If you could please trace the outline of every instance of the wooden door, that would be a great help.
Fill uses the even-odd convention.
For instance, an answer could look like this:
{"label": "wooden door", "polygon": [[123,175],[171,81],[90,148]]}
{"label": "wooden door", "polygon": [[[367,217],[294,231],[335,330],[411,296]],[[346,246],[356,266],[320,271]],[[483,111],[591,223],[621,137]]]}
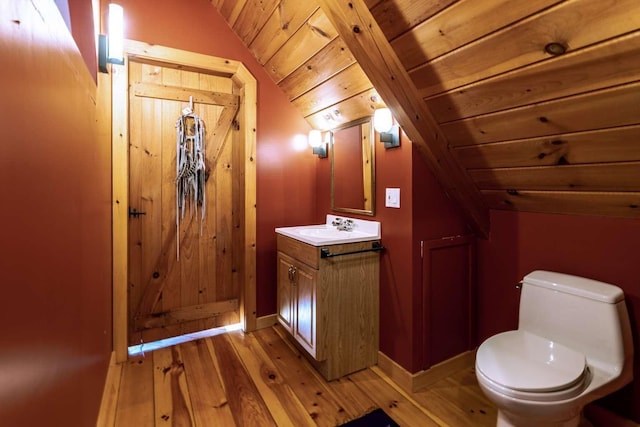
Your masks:
{"label": "wooden door", "polygon": [[[166,64],[129,61],[129,212],[128,255],[128,343],[132,345],[239,322],[240,286],[236,271],[240,251],[233,246],[234,233],[241,233],[234,217],[234,206],[239,198],[234,168],[239,160],[232,149],[230,131],[239,103],[238,96],[232,94],[233,83],[230,79],[195,70],[186,70]],[[189,106],[189,96],[193,99],[193,112],[203,120],[205,128],[206,201],[202,207],[189,204],[178,228],[176,222],[176,122],[185,108]],[[206,213],[201,221],[203,208]]]}

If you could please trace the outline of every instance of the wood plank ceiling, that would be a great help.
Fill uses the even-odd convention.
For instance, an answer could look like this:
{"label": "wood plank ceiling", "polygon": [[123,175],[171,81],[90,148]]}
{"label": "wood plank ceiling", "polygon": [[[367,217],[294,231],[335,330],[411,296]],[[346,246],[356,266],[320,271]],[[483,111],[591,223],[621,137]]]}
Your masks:
{"label": "wood plank ceiling", "polygon": [[640,218],[640,1],[634,0],[352,0],[210,0],[313,128],[329,129],[370,114],[385,101],[411,140],[416,144],[445,189],[462,207],[480,235],[488,232],[488,208]]}

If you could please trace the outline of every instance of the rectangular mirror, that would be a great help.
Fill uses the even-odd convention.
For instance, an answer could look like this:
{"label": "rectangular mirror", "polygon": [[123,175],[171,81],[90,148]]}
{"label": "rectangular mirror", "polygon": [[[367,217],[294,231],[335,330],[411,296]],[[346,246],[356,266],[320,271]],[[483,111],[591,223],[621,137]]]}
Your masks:
{"label": "rectangular mirror", "polygon": [[371,215],[375,215],[375,170],[374,133],[371,116],[347,124],[333,130],[330,148],[331,170],[331,208],[335,211]]}

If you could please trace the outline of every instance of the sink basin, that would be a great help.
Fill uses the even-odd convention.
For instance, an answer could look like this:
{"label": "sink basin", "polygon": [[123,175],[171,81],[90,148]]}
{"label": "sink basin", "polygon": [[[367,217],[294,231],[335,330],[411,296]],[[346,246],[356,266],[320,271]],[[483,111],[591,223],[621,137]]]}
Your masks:
{"label": "sink basin", "polygon": [[339,239],[349,237],[368,237],[368,234],[355,231],[344,231],[338,230],[334,228],[328,228],[324,226],[321,226],[317,228],[313,227],[309,228],[302,228],[298,231],[301,235],[311,237],[327,239]]}
{"label": "sink basin", "polygon": [[353,231],[347,231],[339,230],[331,224],[336,218],[345,218],[332,215],[327,215],[327,222],[323,224],[275,228],[276,233],[284,235],[314,246],[322,246],[376,240],[380,240],[380,223],[375,221],[369,221],[350,218],[354,223]]}

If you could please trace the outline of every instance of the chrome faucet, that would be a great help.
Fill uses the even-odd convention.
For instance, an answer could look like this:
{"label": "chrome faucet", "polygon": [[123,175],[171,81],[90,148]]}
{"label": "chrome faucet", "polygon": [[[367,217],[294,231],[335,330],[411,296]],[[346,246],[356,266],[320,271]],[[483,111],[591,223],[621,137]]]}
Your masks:
{"label": "chrome faucet", "polygon": [[337,218],[332,221],[332,225],[336,227],[339,231],[351,231],[354,229],[355,225],[354,220],[350,219]]}

